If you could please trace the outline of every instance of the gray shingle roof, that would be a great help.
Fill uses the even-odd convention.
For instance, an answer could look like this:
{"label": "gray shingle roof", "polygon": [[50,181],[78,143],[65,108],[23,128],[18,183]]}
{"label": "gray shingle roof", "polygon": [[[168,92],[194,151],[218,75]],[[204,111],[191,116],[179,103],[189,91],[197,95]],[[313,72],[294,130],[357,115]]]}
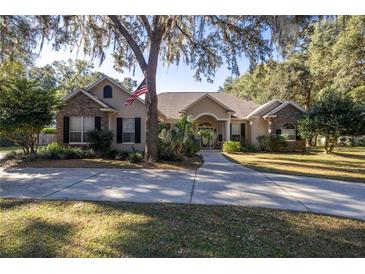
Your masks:
{"label": "gray shingle roof", "polygon": [[232,117],[243,118],[254,110],[259,106],[251,101],[243,100],[226,93],[220,92],[167,92],[158,94],[158,109],[168,118],[176,119],[180,117],[179,111],[181,111],[185,108],[204,95],[208,94],[215,99],[231,109],[235,111]]}

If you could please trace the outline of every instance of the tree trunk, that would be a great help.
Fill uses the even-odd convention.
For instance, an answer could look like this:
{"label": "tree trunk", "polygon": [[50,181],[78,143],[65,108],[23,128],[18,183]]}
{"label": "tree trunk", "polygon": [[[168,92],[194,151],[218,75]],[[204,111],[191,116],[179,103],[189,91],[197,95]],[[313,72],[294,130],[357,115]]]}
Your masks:
{"label": "tree trunk", "polygon": [[148,89],[148,93],[146,97],[146,112],[147,116],[146,121],[146,130],[145,139],[146,137],[145,158],[147,160],[158,160],[158,128],[157,107],[156,84],[156,74],[152,75],[154,74],[147,73],[146,78]]}
{"label": "tree trunk", "polygon": [[329,136],[325,136],[325,143],[324,147],[326,155],[327,154],[329,154]]}
{"label": "tree trunk", "polygon": [[156,76],[158,59],[160,47],[161,38],[155,33],[151,40],[150,50],[147,69],[145,73],[145,76],[148,89],[148,93],[146,95],[146,112],[147,116],[146,121],[146,135],[145,160],[150,161],[154,161],[158,160],[158,114],[157,105],[158,101],[156,93]]}
{"label": "tree trunk", "polygon": [[329,149],[329,153],[332,153],[334,148],[336,145],[337,141],[337,137],[333,137],[332,139],[331,137]]}

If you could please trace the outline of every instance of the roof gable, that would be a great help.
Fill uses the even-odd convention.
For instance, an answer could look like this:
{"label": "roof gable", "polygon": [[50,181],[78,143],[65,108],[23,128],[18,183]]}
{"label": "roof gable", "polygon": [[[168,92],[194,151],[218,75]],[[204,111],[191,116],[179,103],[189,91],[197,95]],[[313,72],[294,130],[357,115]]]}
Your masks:
{"label": "roof gable", "polygon": [[101,106],[106,108],[109,107],[108,105],[100,100],[94,96],[89,92],[83,89],[79,89],[67,95],[63,100],[63,102],[67,102],[68,101],[78,94],[81,93],[85,95]]}
{"label": "roof gable", "polygon": [[241,99],[234,96],[230,94],[222,92],[165,92],[158,94],[158,109],[168,118],[175,119],[179,118],[181,114],[179,111],[186,109],[190,105],[194,104],[198,100],[204,100],[200,97],[204,97],[207,95],[212,98],[215,103],[217,102],[224,105],[224,109],[229,109],[234,112],[234,116],[240,119],[244,119],[246,115],[254,110],[258,107],[254,102]]}
{"label": "roof gable", "polygon": [[280,100],[278,99],[274,99],[260,106],[256,109],[250,113],[248,114],[246,118],[254,117],[258,116],[259,117],[266,115],[266,114],[279,106],[284,103]]}
{"label": "roof gable", "polygon": [[234,112],[234,111],[219,101],[215,99],[215,98],[211,96],[207,93],[206,94],[202,96],[196,100],[194,101],[189,105],[185,107],[182,111],[186,111],[187,110],[196,104],[207,98],[209,99],[226,110],[228,112]]}
{"label": "roof gable", "polygon": [[275,114],[286,107],[290,105],[302,112],[303,112],[304,114],[305,110],[297,104],[291,101],[287,101],[276,108],[270,111],[270,112],[263,116],[264,118],[269,117],[275,116]]}
{"label": "roof gable", "polygon": [[[99,84],[100,83],[105,80],[106,81],[108,81],[117,87],[122,91],[128,95],[128,96],[131,95],[131,92],[130,92],[123,87],[123,86],[113,79],[107,76],[103,76],[103,77],[97,80],[91,84],[86,87],[85,86],[85,90],[89,90],[89,91]],[[145,104],[145,101],[142,99],[138,97],[137,98],[137,99],[140,103]]]}
{"label": "roof gable", "polygon": [[87,91],[86,91],[82,89],[79,89],[75,91],[66,96],[62,101],[64,103],[73,99],[76,95],[81,94],[87,97],[97,104],[101,107],[100,110],[103,111],[109,111],[113,112],[117,111],[117,110],[105,103],[100,100]]}

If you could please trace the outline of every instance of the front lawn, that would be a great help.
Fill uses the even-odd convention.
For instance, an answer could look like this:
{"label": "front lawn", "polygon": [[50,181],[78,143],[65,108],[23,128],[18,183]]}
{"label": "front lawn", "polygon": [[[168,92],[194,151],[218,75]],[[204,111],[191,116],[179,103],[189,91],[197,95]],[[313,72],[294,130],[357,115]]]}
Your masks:
{"label": "front lawn", "polygon": [[0,204],[1,215],[0,232],[0,257],[365,257],[365,222],[357,220],[318,215],[310,213],[232,206],[214,206],[162,204],[110,203],[102,202],[51,201],[17,200],[1,199]]}
{"label": "front lawn", "polygon": [[245,153],[229,154],[225,153],[226,157],[231,159],[243,165],[260,171],[276,173],[320,177],[365,183],[365,147],[337,147],[333,154],[327,155],[323,153],[323,148],[311,148],[309,152],[303,153]]}

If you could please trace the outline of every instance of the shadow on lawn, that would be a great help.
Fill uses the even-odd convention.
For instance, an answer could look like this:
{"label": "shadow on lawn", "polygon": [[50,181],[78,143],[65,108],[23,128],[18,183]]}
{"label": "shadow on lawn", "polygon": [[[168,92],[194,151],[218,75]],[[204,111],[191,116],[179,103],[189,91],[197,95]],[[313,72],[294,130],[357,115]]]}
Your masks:
{"label": "shadow on lawn", "polygon": [[[288,212],[266,209],[237,207],[233,206],[194,206],[150,204],[146,205],[107,203],[102,203],[101,207],[115,211],[125,210],[134,214],[148,216],[148,221],[138,224],[121,222],[116,226],[116,230],[112,237],[108,236],[100,240],[106,244],[109,252],[106,256],[150,257],[360,257],[365,255],[364,225],[360,228],[355,228],[351,226],[342,226],[338,229],[327,226],[326,220],[322,223],[318,221],[316,215],[304,213]],[[94,254],[96,256],[105,256],[103,252]],[[303,227],[303,219],[308,224]],[[326,219],[332,217],[317,217]]]}
{"label": "shadow on lawn", "polygon": [[334,155],[346,158],[349,158],[361,160],[365,160],[365,155],[361,155],[348,153],[335,152],[337,151],[333,152]]}
{"label": "shadow on lawn", "polygon": [[72,233],[73,227],[69,224],[61,222],[59,223],[52,223],[42,220],[34,219],[36,220],[27,220],[25,226],[11,233],[11,238],[5,237],[2,241],[2,247],[0,247],[0,257],[7,257],[38,258],[49,258],[58,257],[62,252],[62,248],[70,243],[69,238]]}
{"label": "shadow on lawn", "polygon": [[[0,249],[1,257],[76,257],[80,254],[93,257],[365,257],[365,223],[360,221],[287,211],[233,206],[215,206],[160,204],[117,203],[105,202],[83,202],[84,206],[74,212],[75,221],[84,223],[81,228],[65,222],[62,215],[63,211],[71,211],[75,204],[80,202],[53,202],[23,201],[29,205],[23,210],[32,210],[33,219],[26,219],[26,226],[9,231],[3,239]],[[47,203],[49,214],[59,215],[56,224],[37,217],[37,203]],[[106,230],[100,234],[84,236],[81,231],[95,225],[106,226]],[[5,210],[12,208],[5,206]],[[106,216],[113,217],[106,220]],[[88,221],[92,217],[93,221]]]}

